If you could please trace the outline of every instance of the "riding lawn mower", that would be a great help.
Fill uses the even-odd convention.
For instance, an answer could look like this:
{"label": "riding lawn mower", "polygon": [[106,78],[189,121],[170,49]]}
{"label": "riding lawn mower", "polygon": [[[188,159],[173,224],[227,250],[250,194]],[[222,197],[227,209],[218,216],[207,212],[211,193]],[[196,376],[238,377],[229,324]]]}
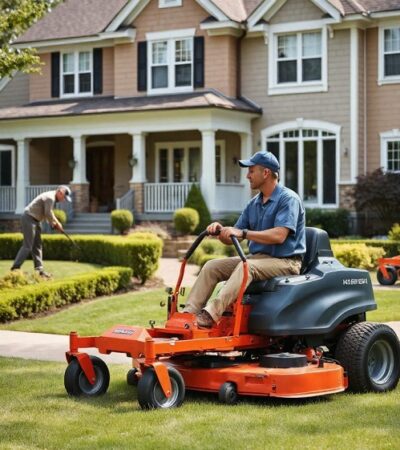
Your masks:
{"label": "riding lawn mower", "polygon": [[184,402],[185,390],[192,390],[217,393],[221,402],[233,404],[242,396],[297,398],[320,396],[341,392],[347,389],[357,392],[383,392],[396,388],[400,375],[400,344],[396,334],[388,325],[366,322],[366,313],[377,308],[368,271],[347,268],[334,258],[327,233],[315,228],[306,228],[306,250],[300,275],[276,277],[270,280],[253,282],[247,287],[248,269],[246,258],[237,239],[232,235],[232,241],[244,267],[244,275],[239,293],[231,311],[225,312],[221,320],[210,329],[198,327],[195,314],[179,312],[182,282],[187,262],[201,241],[208,235],[207,230],[200,234],[183,259],[176,287],[168,292],[167,320],[164,327],[155,327],[152,320],[149,328],[125,324],[115,325],[101,335],[94,337],[81,337],[75,332],[70,332],[70,347],[66,354],[68,364],[63,382],[69,395],[97,396],[107,392],[110,376],[106,364],[97,356],[90,356],[80,349],[95,347],[102,355],[114,352],[124,353],[134,362],[127,375],[127,382],[137,386],[138,401],[142,409],[178,407]]}

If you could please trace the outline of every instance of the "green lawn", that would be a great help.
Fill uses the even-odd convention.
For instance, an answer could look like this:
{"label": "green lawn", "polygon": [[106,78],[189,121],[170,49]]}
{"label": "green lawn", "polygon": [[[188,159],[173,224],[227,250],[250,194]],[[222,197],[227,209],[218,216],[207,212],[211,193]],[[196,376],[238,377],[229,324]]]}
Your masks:
{"label": "green lawn", "polygon": [[[85,263],[79,263],[67,261],[44,261],[44,267],[46,271],[52,274],[54,279],[60,279],[87,272],[94,271],[103,266],[100,266],[95,264]],[[0,260],[0,277],[3,277],[10,269],[12,265],[13,261],[7,260]],[[34,272],[33,265],[32,261],[28,260],[24,264],[21,269],[25,272],[31,274]]]}
{"label": "green lawn", "polygon": [[[18,321],[0,326],[3,329],[59,334],[68,334],[72,329],[83,335],[95,335],[100,334],[112,325],[119,324],[148,326],[150,320],[156,320],[156,325],[162,325],[166,318],[166,308],[160,308],[160,301],[166,300],[166,294],[164,290],[159,290],[122,294],[90,301],[75,305],[52,315],[35,319]],[[392,290],[376,290],[375,294],[378,305],[378,310],[368,313],[367,319],[371,321],[383,322],[390,321],[400,321],[400,290],[396,288]]]}
{"label": "green lawn", "polygon": [[104,397],[88,399],[74,399],[67,396],[63,384],[64,364],[0,358],[0,440],[2,449],[112,449],[228,449],[337,449],[341,448],[362,449],[389,449],[400,448],[399,416],[400,388],[388,394],[365,394],[361,395],[341,394],[324,398],[305,401],[284,401],[244,398],[237,406],[227,406],[218,403],[216,395],[187,393],[183,406],[177,409],[144,412],[139,409],[136,399],[136,388],[125,385],[126,366],[110,365],[111,379],[109,390]]}

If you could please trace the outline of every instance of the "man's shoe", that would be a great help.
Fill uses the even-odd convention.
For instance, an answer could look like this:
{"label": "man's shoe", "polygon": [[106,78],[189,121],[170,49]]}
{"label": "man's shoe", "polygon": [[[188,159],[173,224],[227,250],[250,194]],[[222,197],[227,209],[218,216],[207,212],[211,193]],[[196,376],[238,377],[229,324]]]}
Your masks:
{"label": "man's shoe", "polygon": [[203,310],[198,314],[196,316],[197,325],[200,327],[206,328],[210,328],[213,326],[214,322],[214,321],[210,315],[206,310]]}
{"label": "man's shoe", "polygon": [[46,272],[43,269],[35,271],[39,274],[39,276],[43,278],[48,279],[52,278],[52,275],[51,274]]}

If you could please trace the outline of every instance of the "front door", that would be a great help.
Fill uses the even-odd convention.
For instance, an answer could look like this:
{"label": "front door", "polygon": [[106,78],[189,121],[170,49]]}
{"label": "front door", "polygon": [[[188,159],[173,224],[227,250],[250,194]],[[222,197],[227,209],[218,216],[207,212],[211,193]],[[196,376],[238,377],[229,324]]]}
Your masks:
{"label": "front door", "polygon": [[90,193],[90,212],[107,212],[112,210],[114,206],[114,147],[109,146],[105,147],[87,148],[87,178],[90,185],[89,191]]}

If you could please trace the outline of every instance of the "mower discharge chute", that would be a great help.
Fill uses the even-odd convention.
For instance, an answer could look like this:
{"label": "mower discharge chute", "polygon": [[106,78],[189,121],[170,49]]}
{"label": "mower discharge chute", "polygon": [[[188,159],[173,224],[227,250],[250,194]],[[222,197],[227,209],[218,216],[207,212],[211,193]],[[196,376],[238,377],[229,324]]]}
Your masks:
{"label": "mower discharge chute", "polygon": [[69,364],[65,373],[65,388],[70,395],[99,395],[106,392],[109,382],[109,371],[102,359],[80,352],[82,348],[95,347],[103,354],[120,351],[133,359],[133,367],[127,374],[127,383],[136,385],[139,404],[143,409],[177,407],[184,401],[185,389],[218,393],[220,401],[230,404],[235,403],[239,395],[248,395],[293,398],[317,396],[342,392],[348,387],[357,392],[392,390],[396,387],[400,374],[400,346],[397,336],[391,328],[383,324],[365,322],[366,312],[377,308],[368,271],[346,268],[333,257],[327,232],[313,228],[306,228],[307,250],[300,275],[277,277],[267,281],[251,283],[247,290],[248,268],[246,258],[237,239],[231,238],[244,266],[244,278],[232,311],[226,312],[219,322],[210,329],[198,328],[195,314],[177,312],[186,263],[208,232],[201,233],[184,257],[175,289],[170,291],[168,299],[168,318],[164,327],[145,328],[128,325],[116,325],[98,337],[80,337],[74,331],[70,335],[70,349],[66,354]]}

